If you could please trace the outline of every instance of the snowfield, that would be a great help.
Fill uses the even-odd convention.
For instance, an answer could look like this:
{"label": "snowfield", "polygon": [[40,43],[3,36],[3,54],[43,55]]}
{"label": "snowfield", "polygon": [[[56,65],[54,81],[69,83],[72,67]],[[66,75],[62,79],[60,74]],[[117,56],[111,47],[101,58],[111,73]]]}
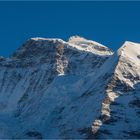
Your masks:
{"label": "snowfield", "polygon": [[78,36],[72,36],[67,42],[60,39],[42,38],[39,37],[30,39],[26,42],[8,58],[0,57],[0,139],[80,139],[140,139],[140,44],[127,41],[115,52],[101,44]]}

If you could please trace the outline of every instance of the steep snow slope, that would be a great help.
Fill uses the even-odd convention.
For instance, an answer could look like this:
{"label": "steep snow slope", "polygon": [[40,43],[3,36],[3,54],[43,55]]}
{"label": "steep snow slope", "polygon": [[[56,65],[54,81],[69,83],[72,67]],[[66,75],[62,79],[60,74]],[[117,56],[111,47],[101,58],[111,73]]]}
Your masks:
{"label": "steep snow slope", "polygon": [[97,138],[139,138],[140,136],[139,129],[140,131],[140,120],[139,111],[140,97],[139,93],[140,71],[140,58],[139,60],[140,51],[139,53],[140,48],[140,44],[129,42],[128,41],[124,43],[124,44],[117,52],[117,53],[113,56],[118,58],[118,61],[115,66],[110,80],[109,81],[106,88],[106,96],[102,103],[102,106],[101,113],[98,117],[94,122],[92,127],[92,131],[93,131]]}
{"label": "steep snow slope", "polygon": [[140,102],[139,93],[140,85],[139,87],[140,74],[139,63],[140,59],[139,55],[140,45],[132,42],[127,42],[115,53],[106,47],[96,42],[75,36],[70,38],[68,42],[58,39],[34,38],[30,39],[9,58],[4,58],[0,59],[0,128],[0,138],[31,138],[35,139],[48,138],[123,138],[139,138],[139,104]]}

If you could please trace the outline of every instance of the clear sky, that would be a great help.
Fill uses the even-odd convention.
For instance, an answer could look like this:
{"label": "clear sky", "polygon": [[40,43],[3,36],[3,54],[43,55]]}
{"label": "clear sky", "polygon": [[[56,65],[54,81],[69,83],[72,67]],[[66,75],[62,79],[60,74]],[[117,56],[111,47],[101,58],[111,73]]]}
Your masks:
{"label": "clear sky", "polygon": [[28,39],[32,37],[46,37],[61,38],[67,40],[69,36],[76,35],[82,36],[88,39],[96,41],[105,45],[114,50],[120,47],[125,40],[128,40],[136,42],[140,42],[140,2],[101,2],[63,2],[49,2],[42,2],[0,2],[0,55],[7,56],[11,54],[14,51],[23,43]]}

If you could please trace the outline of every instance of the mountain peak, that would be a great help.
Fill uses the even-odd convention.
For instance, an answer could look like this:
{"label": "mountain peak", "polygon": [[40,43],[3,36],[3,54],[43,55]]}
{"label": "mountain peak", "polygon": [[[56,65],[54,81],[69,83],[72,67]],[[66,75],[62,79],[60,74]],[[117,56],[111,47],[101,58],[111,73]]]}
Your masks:
{"label": "mountain peak", "polygon": [[122,46],[118,51],[118,55],[123,56],[121,57],[126,57],[130,59],[136,63],[136,64],[139,63],[140,64],[139,60],[140,62],[140,44],[138,43],[131,42],[129,41],[125,41],[125,42]]}
{"label": "mountain peak", "polygon": [[101,45],[99,46],[104,46],[105,48],[105,46],[95,41],[89,40],[83,37],[81,37],[77,35],[73,36],[71,36],[68,41],[70,43],[79,45],[82,44],[80,45],[85,44],[93,44],[98,46]]}
{"label": "mountain peak", "polygon": [[55,38],[47,38],[35,37],[33,38],[32,38],[28,40],[20,47],[18,48],[20,49],[15,50],[17,51],[13,53],[12,57],[17,58],[26,58],[39,57],[43,55],[47,55],[47,54],[50,50],[54,50],[55,52],[55,48],[61,44],[65,44],[65,41],[61,40],[63,39]]}
{"label": "mountain peak", "polygon": [[[137,43],[129,41],[125,41],[121,48],[122,49],[126,48],[124,49],[128,48],[129,50],[130,47],[134,49],[135,49],[137,45],[137,47],[140,46],[140,43]],[[139,47],[139,49],[140,49],[140,48]]]}
{"label": "mountain peak", "polygon": [[89,40],[82,37],[75,35],[77,36],[74,36],[70,37],[69,41],[67,42],[71,44],[77,45],[80,50],[84,50],[93,52],[100,55],[109,55],[113,54],[113,51],[105,46],[95,41]]}

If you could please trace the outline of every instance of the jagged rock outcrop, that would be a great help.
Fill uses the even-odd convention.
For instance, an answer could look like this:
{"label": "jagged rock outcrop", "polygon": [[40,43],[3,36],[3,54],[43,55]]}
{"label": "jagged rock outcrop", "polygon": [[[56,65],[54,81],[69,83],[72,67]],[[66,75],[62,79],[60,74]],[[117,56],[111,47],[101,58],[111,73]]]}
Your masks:
{"label": "jagged rock outcrop", "polygon": [[0,138],[5,138],[24,139],[29,138],[36,139],[59,138],[64,139],[68,138],[72,139],[79,138],[83,139],[88,138],[97,138],[101,139],[108,138],[139,138],[140,120],[140,114],[139,110],[140,98],[139,92],[140,88],[139,84],[140,80],[140,60],[139,55],[140,45],[132,42],[125,42],[123,46],[118,51],[114,53],[108,48],[96,42],[77,36],[72,36],[68,42],[59,39],[37,38],[31,38],[14,53],[8,58],[0,57]]}

